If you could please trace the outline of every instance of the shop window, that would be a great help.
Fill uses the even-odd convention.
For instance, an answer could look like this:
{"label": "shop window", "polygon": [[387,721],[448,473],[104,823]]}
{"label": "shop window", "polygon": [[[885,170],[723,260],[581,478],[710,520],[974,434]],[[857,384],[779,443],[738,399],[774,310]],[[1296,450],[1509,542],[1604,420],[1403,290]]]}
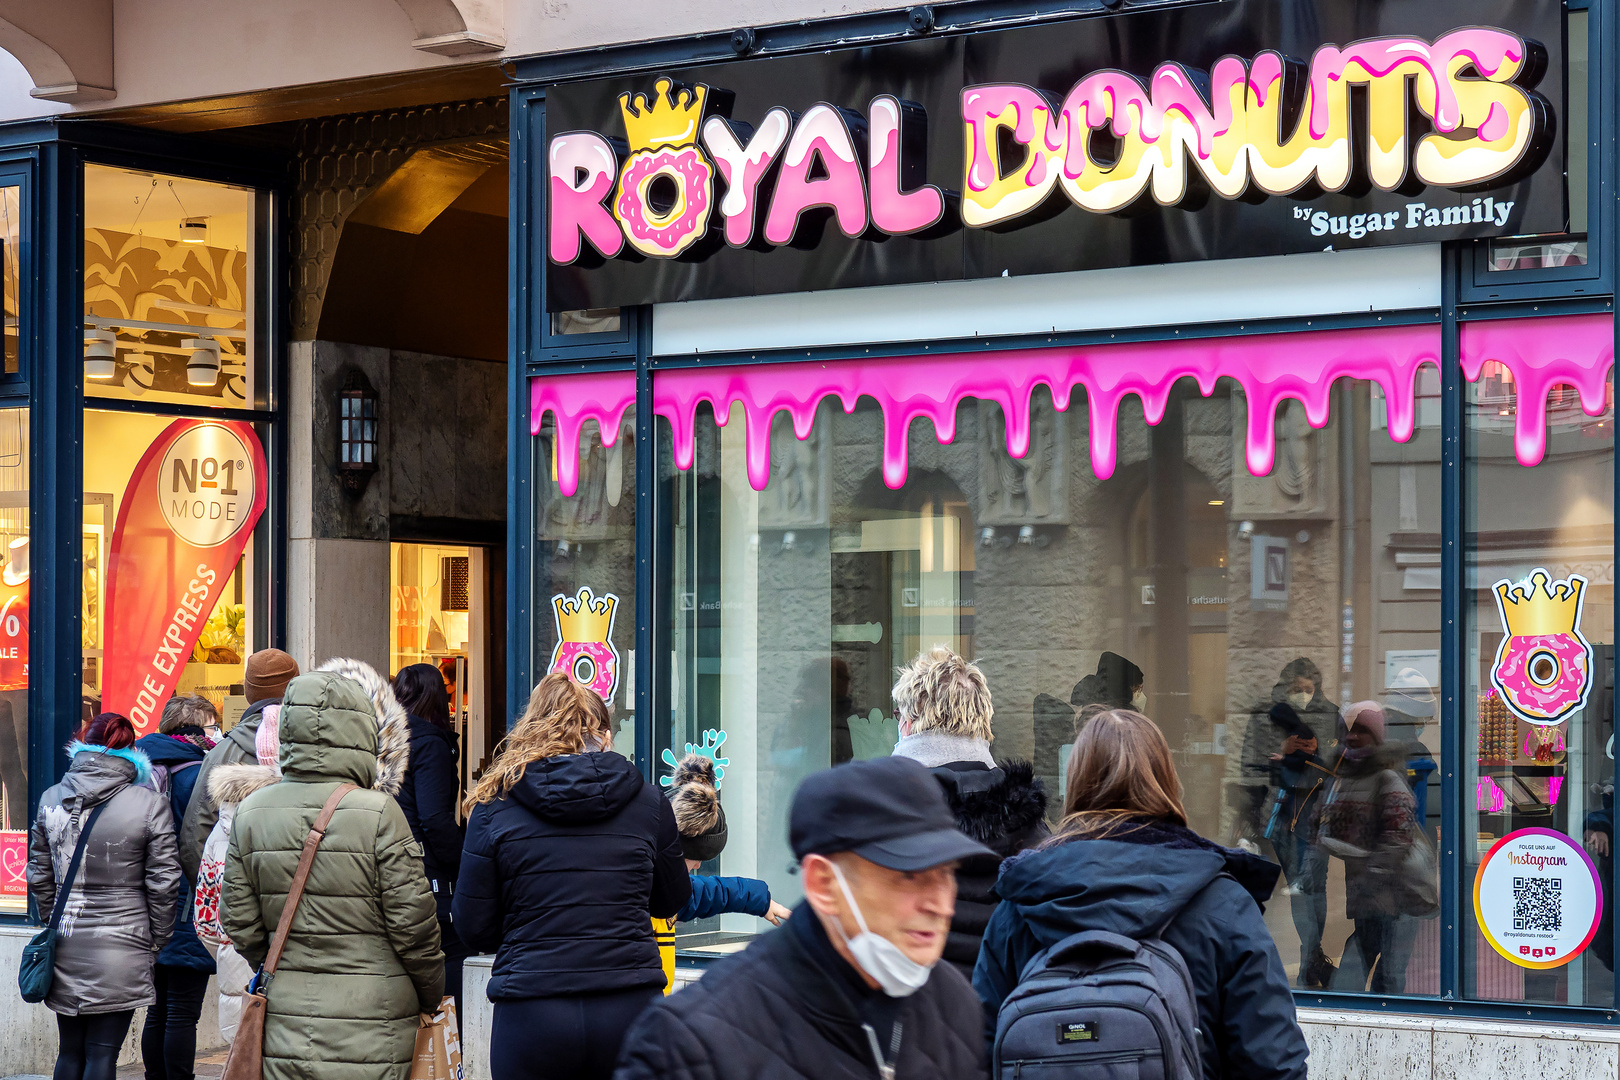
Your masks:
{"label": "shop window", "polygon": [[20,225],[21,191],[19,186],[0,186],[0,272],[3,276],[3,338],[0,342],[0,364],[5,375],[17,375],[20,370],[19,328],[20,292]]}
{"label": "shop window", "polygon": [[242,687],[245,657],[268,644],[264,584],[268,575],[265,510],[269,484],[260,425],[87,409],[84,416],[81,627],[83,691],[88,709],[126,714],[142,735],[155,731],[165,702],[173,694],[201,694],[215,706],[227,730],[247,706]]}
{"label": "shop window", "polygon": [[[1413,438],[1394,442],[1383,396],[1373,383],[1339,381],[1325,427],[1312,428],[1299,402],[1285,402],[1275,414],[1275,463],[1268,475],[1251,476],[1246,463],[1246,397],[1225,379],[1205,398],[1189,379],[1174,385],[1161,423],[1149,426],[1134,396],[1119,411],[1112,475],[1098,479],[1083,389],[1059,412],[1045,388],[1035,390],[1027,455],[1009,454],[1006,416],[995,402],[969,398],[956,406],[954,437],[942,445],[928,422],[913,423],[904,444],[909,463],[886,483],[886,421],[877,402],[862,397],[852,412],[824,399],[803,440],[785,411],[769,423],[769,464],[752,454],[743,406],[718,419],[702,404],[683,447],[661,417],[660,497],[669,505],[672,559],[666,603],[671,730],[654,735],[677,756],[687,745],[719,758],[731,839],[712,872],[764,878],[783,904],[799,897],[785,815],[803,777],[840,761],[891,754],[900,735],[891,692],[896,667],[937,643],[979,662],[995,696],[994,754],[1033,762],[1059,819],[1070,747],[1086,706],[1139,707],[1160,724],[1172,746],[1191,826],[1207,838],[1272,857],[1285,869],[1264,910],[1292,984],[1348,992],[1439,994],[1440,926],[1436,913],[1439,800],[1440,458],[1438,377],[1428,365],[1418,370]],[[763,924],[745,915],[681,926],[682,948],[730,952]]]}
{"label": "shop window", "polygon": [[[546,413],[533,441],[535,504],[532,577],[532,654],[530,668],[535,683],[550,671],[565,671],[606,699],[615,717],[614,749],[633,759],[636,745],[635,688],[636,577],[635,414],[633,407],[624,413],[611,446],[605,444],[600,423],[587,420],[579,434],[576,472],[566,477],[560,468],[554,414]],[[525,701],[512,702],[513,716],[521,715]]]}
{"label": "shop window", "polygon": [[617,308],[562,311],[550,313],[551,336],[559,337],[592,334],[618,334],[621,329],[621,311]]}
{"label": "shop window", "polygon": [[1544,455],[1528,470],[1515,456],[1515,430],[1521,409],[1539,407],[1521,400],[1511,372],[1489,360],[1466,390],[1466,549],[1463,606],[1466,629],[1460,656],[1466,680],[1463,741],[1467,763],[1463,788],[1462,960],[1465,996],[1487,1000],[1613,1007],[1615,982],[1611,897],[1614,881],[1614,419],[1612,386],[1590,416],[1573,387],[1556,386],[1547,397]]}
{"label": "shop window", "polygon": [[[0,913],[22,914],[27,912],[27,887],[24,872],[29,824],[28,759],[28,707],[30,600],[30,545],[29,429],[27,409],[21,408],[0,409],[0,814]],[[8,349],[15,349],[15,337],[7,336]]]}
{"label": "shop window", "polygon": [[259,226],[268,196],[249,189],[137,170],[88,165],[85,169],[84,260],[84,382],[86,396],[247,408],[265,405],[265,330],[255,299],[267,284]]}

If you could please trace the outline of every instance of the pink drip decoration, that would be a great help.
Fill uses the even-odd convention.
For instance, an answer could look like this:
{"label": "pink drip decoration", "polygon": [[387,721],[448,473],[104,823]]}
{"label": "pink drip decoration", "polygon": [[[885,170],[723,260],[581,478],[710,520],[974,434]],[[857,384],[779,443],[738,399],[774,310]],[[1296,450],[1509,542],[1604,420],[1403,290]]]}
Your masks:
{"label": "pink drip decoration", "polygon": [[[908,469],[907,441],[913,419],[928,418],[942,444],[953,440],[957,407],[968,397],[993,401],[1004,410],[1009,454],[1022,458],[1030,448],[1030,397],[1038,385],[1048,386],[1057,409],[1068,409],[1076,385],[1086,390],[1093,470],[1099,478],[1111,477],[1117,462],[1117,413],[1126,397],[1137,396],[1149,425],[1161,421],[1176,381],[1191,377],[1207,397],[1222,377],[1236,381],[1248,399],[1245,464],[1253,475],[1268,475],[1274,462],[1274,418],[1278,405],[1290,398],[1300,401],[1313,428],[1328,423],[1331,386],[1339,378],[1373,381],[1383,389],[1391,439],[1409,441],[1416,419],[1415,379],[1422,364],[1440,365],[1440,327],[1433,325],[1410,326],[932,356],[666,369],[654,375],[653,407],[671,425],[675,463],[683,471],[694,464],[697,406],[707,401],[722,425],[737,402],[742,405],[749,482],[762,491],[770,480],[770,427],[776,412],[789,412],[798,438],[808,438],[821,401],[832,396],[850,413],[862,396],[875,400],[885,417],[882,475],[890,489],[904,486]],[[1463,329],[1463,371],[1475,381],[1487,357],[1504,363],[1519,381],[1522,401],[1540,404],[1519,409],[1518,460],[1529,467],[1544,456],[1546,389],[1561,382],[1578,386],[1587,413],[1602,412],[1604,381],[1614,353],[1609,316],[1560,316],[1541,319],[1468,324]],[[538,377],[531,381],[531,433],[538,435],[544,411],[557,416],[556,466],[559,489],[566,497],[577,490],[579,436],[585,420],[596,419],[609,446],[636,392],[633,372]]]}
{"label": "pink drip decoration", "polygon": [[1613,317],[1604,313],[1521,320],[1500,320],[1465,323],[1461,328],[1462,371],[1466,380],[1477,381],[1487,360],[1502,363],[1511,371],[1516,392],[1514,449],[1517,461],[1526,467],[1537,465],[1544,456],[1546,443],[1546,402],[1549,391],[1556,385],[1570,385],[1578,391],[1585,414],[1598,417],[1606,411],[1606,381],[1614,359]]}

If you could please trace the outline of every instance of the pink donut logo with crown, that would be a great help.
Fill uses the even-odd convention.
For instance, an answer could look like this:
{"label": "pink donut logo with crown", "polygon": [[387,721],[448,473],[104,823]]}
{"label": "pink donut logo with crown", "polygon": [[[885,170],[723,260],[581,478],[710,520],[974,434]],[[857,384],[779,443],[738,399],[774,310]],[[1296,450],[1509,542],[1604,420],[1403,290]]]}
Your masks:
{"label": "pink donut logo with crown", "polygon": [[558,638],[547,673],[563,672],[578,683],[591,689],[608,702],[612,702],[619,678],[619,657],[611,638],[619,598],[610,592],[597,597],[589,587],[581,587],[574,597],[559,593],[552,598]]}
{"label": "pink donut logo with crown", "polygon": [[703,85],[677,88],[669,77],[658,77],[653,95],[623,93],[618,96],[631,151],[621,170],[613,208],[631,246],[645,255],[657,258],[676,258],[706,233],[714,199],[713,166],[697,146],[709,88]]}
{"label": "pink donut logo with crown", "polygon": [[1562,723],[1572,713],[1584,707],[1592,685],[1593,649],[1579,630],[1587,579],[1574,573],[1556,582],[1546,570],[1538,568],[1525,580],[1515,584],[1504,578],[1492,587],[1505,635],[1497,652],[1490,679],[1511,713],[1543,729]]}

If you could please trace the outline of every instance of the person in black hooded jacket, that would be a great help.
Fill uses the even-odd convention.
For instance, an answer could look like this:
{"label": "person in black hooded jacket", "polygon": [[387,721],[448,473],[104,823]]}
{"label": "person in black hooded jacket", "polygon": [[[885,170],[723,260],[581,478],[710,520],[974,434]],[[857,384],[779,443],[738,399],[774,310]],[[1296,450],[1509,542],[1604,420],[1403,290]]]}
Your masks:
{"label": "person in black hooded jacket", "polygon": [[942,645],[920,654],[900,672],[892,694],[901,734],[892,755],[911,758],[930,768],[943,789],[959,830],[995,853],[963,860],[956,870],[957,897],[944,959],[971,979],[985,927],[997,902],[993,890],[1002,860],[1041,842],[1049,833],[1045,820],[1047,802],[1044,788],[1029,762],[997,763],[991,756],[993,704],[988,684],[979,667]]}
{"label": "person in black hooded jacket", "polygon": [[462,1005],[462,965],[471,952],[456,932],[450,916],[454,885],[460,866],[465,831],[456,819],[456,803],[459,791],[458,745],[450,720],[448,695],[439,669],[428,663],[404,666],[393,680],[394,694],[407,714],[409,738],[408,764],[397,799],[417,842],[422,845],[424,871],[436,901],[442,946],[445,956],[445,992],[454,998],[460,1016]]}
{"label": "person in black hooded jacket", "polygon": [[470,795],[467,836],[451,911],[460,938],[473,949],[496,952],[487,994],[495,1004],[489,1051],[493,1080],[513,1080],[553,1076],[585,1079],[610,1077],[623,1036],[640,1011],[662,995],[665,978],[651,918],[674,918],[689,898],[691,887],[672,806],[629,760],[611,751],[612,719],[601,698],[558,672],[542,679],[500,753]]}
{"label": "person in black hooded jacket", "polygon": [[1111,710],[1091,717],[1076,739],[1069,764],[1065,816],[1056,834],[1040,847],[1006,861],[996,887],[1002,899],[988,925],[973,982],[986,1010],[986,1039],[993,1041],[998,1011],[1029,961],[1038,953],[1080,930],[1102,930],[1141,940],[1158,933],[1183,956],[1192,979],[1199,1016],[1203,1076],[1208,1078],[1243,1077],[1247,1080],[1306,1080],[1308,1053],[1281,958],[1263,920],[1261,905],[1276,886],[1281,868],[1260,857],[1214,844],[1188,829],[1179,783],[1164,735],[1147,717],[1127,710]]}

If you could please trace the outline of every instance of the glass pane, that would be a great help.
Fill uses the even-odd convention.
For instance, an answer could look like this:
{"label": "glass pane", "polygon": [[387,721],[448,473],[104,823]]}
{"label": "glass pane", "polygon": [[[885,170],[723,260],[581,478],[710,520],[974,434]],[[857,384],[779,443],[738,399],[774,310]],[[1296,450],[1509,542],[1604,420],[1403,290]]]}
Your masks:
{"label": "glass pane", "polygon": [[[255,362],[258,343],[255,306],[261,244],[256,233],[256,193],[248,189],[165,175],[89,164],[85,168],[84,285],[87,395],[248,408],[263,403]],[[218,372],[186,369],[191,354],[201,347],[218,347]],[[111,333],[114,357],[91,356],[93,337]]]}
{"label": "glass pane", "polygon": [[[605,697],[616,719],[615,749],[633,759],[635,743],[635,636],[636,616],[635,559],[635,416],[633,407],[626,414],[613,447],[604,446],[597,423],[588,420],[580,436],[578,485],[574,496],[562,496],[556,481],[552,416],[533,443],[536,500],[533,575],[532,671],[537,679],[552,670],[566,670]],[[518,715],[526,702],[512,702],[512,714]]]}
{"label": "glass pane", "polygon": [[1614,427],[1612,404],[1600,418],[1585,415],[1573,390],[1561,386],[1549,394],[1547,452],[1541,463],[1528,470],[1514,460],[1514,424],[1520,403],[1506,368],[1489,363],[1479,383],[1467,386],[1467,523],[1464,668],[1468,680],[1463,740],[1473,751],[1465,772],[1463,914],[1468,929],[1461,949],[1466,997],[1606,1007],[1613,1005],[1613,929],[1608,900],[1613,885]]}
{"label": "glass pane", "polygon": [[264,532],[261,498],[269,483],[262,471],[261,435],[250,425],[91,410],[85,410],[82,642],[84,692],[92,709],[128,715],[141,736],[153,732],[170,693],[203,695],[214,705],[227,729],[248,705],[241,686],[246,656],[265,645],[265,614],[255,588]]}
{"label": "glass pane", "polygon": [[[796,440],[787,414],[774,418],[769,485],[757,493],[747,481],[745,424],[739,409],[723,427],[699,410],[694,468],[674,470],[667,428],[662,432],[660,467],[673,535],[669,676],[672,730],[654,735],[661,745],[723,746],[730,841],[712,872],[763,877],[783,904],[800,896],[784,820],[799,779],[834,762],[890,754],[899,736],[891,693],[895,669],[937,643],[979,662],[995,696],[994,756],[1032,761],[1058,818],[1080,709],[1090,705],[1140,708],[1157,721],[1171,743],[1193,829],[1212,839],[1263,853],[1284,868],[1264,914],[1295,985],[1346,991],[1439,993],[1439,927],[1431,909],[1437,883],[1433,846],[1439,815],[1435,694],[1439,662],[1439,382],[1433,367],[1420,373],[1419,430],[1405,445],[1390,440],[1381,396],[1369,383],[1340,383],[1327,427],[1311,430],[1297,402],[1278,410],[1276,464],[1270,476],[1251,477],[1244,464],[1246,405],[1240,390],[1223,382],[1207,400],[1186,380],[1175,389],[1162,424],[1148,427],[1134,398],[1120,413],[1118,469],[1105,481],[1091,471],[1084,392],[1062,413],[1039,391],[1026,458],[1010,457],[1000,408],[982,399],[959,406],[954,442],[941,446],[926,422],[911,427],[907,483],[891,491],[881,478],[882,413],[864,398],[852,415],[825,401],[807,441]],[[729,916],[681,927],[683,947],[726,951],[765,925],[749,916]]]}
{"label": "glass pane", "polygon": [[[27,912],[26,856],[29,822],[27,774],[30,595],[30,505],[28,451],[29,429],[27,408],[0,409],[0,669],[0,787],[3,791],[3,819],[0,823],[0,913],[22,914]],[[8,349],[16,339],[7,336]]]}
{"label": "glass pane", "polygon": [[620,308],[604,308],[555,312],[550,315],[552,334],[556,336],[616,332],[621,328]]}

